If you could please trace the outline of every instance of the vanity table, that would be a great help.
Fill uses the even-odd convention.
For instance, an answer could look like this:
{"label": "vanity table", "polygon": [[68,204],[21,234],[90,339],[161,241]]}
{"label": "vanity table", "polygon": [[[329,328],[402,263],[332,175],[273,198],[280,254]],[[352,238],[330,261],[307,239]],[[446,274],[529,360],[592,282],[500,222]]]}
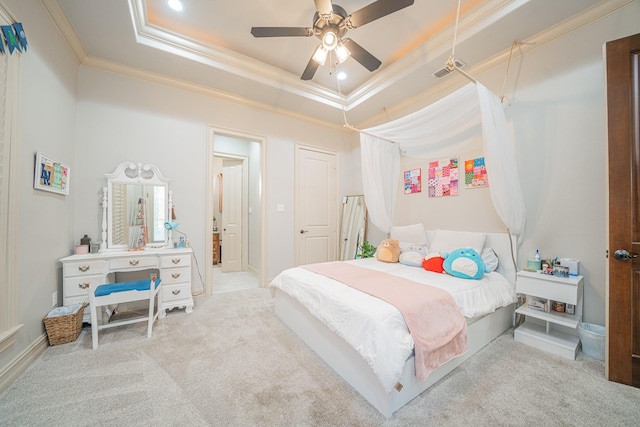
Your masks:
{"label": "vanity table", "polygon": [[[63,266],[63,305],[67,306],[84,302],[89,303],[88,291],[92,282],[97,285],[114,282],[115,274],[140,272],[142,274],[148,270],[149,274],[157,273],[161,280],[162,304],[159,317],[165,317],[167,309],[184,308],[187,313],[192,312],[193,304],[191,289],[191,262],[192,250],[188,248],[159,248],[133,252],[123,251],[109,251],[104,253],[71,255],[60,260]],[[90,323],[90,311],[85,309],[84,322]]]}
{"label": "vanity table", "polygon": [[[192,248],[175,248],[170,229],[165,228],[165,221],[172,221],[172,193],[168,187],[168,181],[156,166],[124,162],[112,174],[106,174],[108,187],[103,187],[102,243],[98,253],[70,255],[60,260],[63,267],[63,305],[67,306],[79,303],[89,303],[89,289],[91,285],[127,281],[127,277],[134,277],[138,280],[149,279],[151,274],[157,274],[161,280],[162,304],[159,317],[165,317],[167,309],[184,308],[187,314],[192,312],[194,302],[191,291]],[[85,309],[84,322],[90,322],[90,310]]]}

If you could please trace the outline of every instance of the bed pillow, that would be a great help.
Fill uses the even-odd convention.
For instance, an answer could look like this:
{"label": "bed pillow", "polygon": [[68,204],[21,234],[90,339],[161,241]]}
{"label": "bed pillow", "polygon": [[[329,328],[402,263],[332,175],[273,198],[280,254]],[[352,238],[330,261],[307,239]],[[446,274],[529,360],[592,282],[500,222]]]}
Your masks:
{"label": "bed pillow", "polygon": [[393,226],[390,231],[390,239],[398,240],[402,249],[415,244],[427,246],[427,239],[425,230],[423,224],[419,223],[405,226]]}
{"label": "bed pillow", "polygon": [[444,230],[437,229],[433,240],[429,245],[430,252],[441,252],[439,253],[451,252],[460,248],[472,248],[479,254],[482,252],[486,238],[486,234],[478,232],[471,232]]}
{"label": "bed pillow", "polygon": [[496,270],[499,264],[499,260],[495,252],[492,248],[484,248],[481,253],[482,260],[490,272],[492,272]]}

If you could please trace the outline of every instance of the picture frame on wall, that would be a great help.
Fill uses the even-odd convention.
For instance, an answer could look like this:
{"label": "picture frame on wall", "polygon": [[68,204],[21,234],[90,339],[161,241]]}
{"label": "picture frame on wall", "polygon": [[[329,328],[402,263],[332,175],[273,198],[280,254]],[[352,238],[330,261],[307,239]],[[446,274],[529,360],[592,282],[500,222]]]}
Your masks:
{"label": "picture frame on wall", "polygon": [[34,189],[47,191],[65,195],[69,195],[70,171],[69,166],[55,160],[49,156],[41,152],[36,152],[35,157]]}

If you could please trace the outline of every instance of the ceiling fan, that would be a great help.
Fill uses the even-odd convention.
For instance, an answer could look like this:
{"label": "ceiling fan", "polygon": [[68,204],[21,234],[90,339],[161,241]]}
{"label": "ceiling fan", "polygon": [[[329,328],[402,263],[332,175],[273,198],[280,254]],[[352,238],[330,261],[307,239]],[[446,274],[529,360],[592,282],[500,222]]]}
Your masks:
{"label": "ceiling fan", "polygon": [[370,71],[375,71],[382,62],[350,38],[341,38],[349,31],[414,4],[414,0],[377,0],[349,15],[341,6],[333,4],[331,0],[314,0],[316,8],[313,18],[313,27],[252,27],[251,34],[255,37],[305,37],[316,36],[322,43],[316,48],[301,77],[302,80],[311,80],[319,66],[325,63],[327,56],[334,52],[338,61],[342,63],[350,56]]}

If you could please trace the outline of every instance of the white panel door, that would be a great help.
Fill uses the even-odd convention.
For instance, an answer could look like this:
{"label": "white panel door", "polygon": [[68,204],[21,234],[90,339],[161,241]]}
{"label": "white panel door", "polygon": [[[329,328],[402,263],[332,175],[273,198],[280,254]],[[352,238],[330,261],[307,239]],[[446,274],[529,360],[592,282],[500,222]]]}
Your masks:
{"label": "white panel door", "polygon": [[296,226],[297,246],[297,265],[331,261],[336,260],[336,232],[337,216],[336,193],[336,165],[335,154],[299,148],[297,155],[297,174],[296,214],[297,222]]}
{"label": "white panel door", "polygon": [[222,212],[222,238],[221,256],[222,254],[221,267],[223,272],[233,272],[242,270],[242,174],[242,165],[228,166],[223,167]]}

